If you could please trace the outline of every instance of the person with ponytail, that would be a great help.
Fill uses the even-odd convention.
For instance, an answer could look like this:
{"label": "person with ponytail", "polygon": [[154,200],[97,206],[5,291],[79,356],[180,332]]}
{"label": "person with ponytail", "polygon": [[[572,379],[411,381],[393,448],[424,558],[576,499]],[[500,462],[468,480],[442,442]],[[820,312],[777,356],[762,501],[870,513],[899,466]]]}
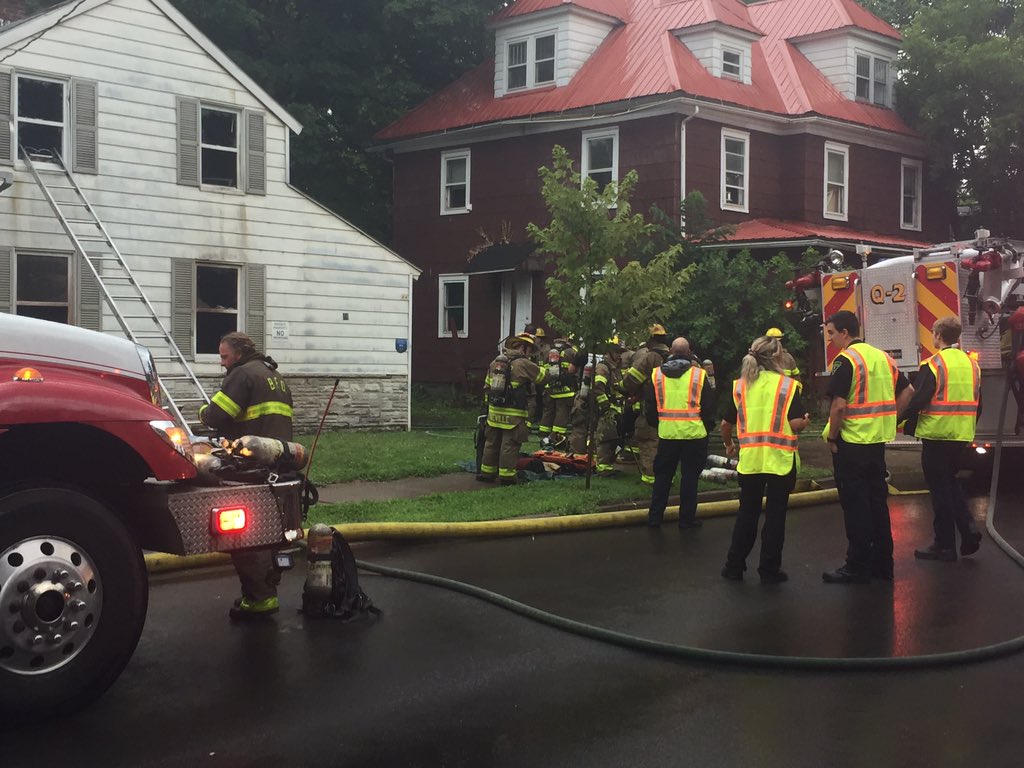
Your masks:
{"label": "person with ponytail", "polygon": [[755,542],[764,497],[765,524],[762,530],[759,573],[762,584],[775,584],[788,580],[788,575],[781,568],[788,498],[794,487],[799,464],[797,435],[809,425],[809,415],[804,410],[798,382],[782,373],[777,362],[782,346],[777,338],[762,336],[755,340],[742,360],[740,378],[733,382],[732,394],[720,429],[728,457],[739,456],[740,504],[725,565],[720,573],[724,578],[737,581],[743,578],[747,558]]}

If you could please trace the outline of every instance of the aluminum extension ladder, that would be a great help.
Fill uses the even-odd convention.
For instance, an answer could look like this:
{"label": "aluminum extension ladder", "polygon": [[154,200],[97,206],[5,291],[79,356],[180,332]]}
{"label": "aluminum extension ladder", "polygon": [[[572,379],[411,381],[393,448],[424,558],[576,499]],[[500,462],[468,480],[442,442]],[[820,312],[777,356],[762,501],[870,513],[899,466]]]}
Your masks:
{"label": "aluminum extension ladder", "polygon": [[20,154],[72,244],[80,265],[92,274],[107,305],[127,338],[150,349],[158,369],[165,409],[190,431],[199,424],[197,418],[186,419],[184,411],[195,414],[209,399],[194,372],[142,289],[108,232],[59,153],[35,153],[35,160],[53,161],[61,171],[62,179],[58,185],[47,185],[28,152],[20,146]]}

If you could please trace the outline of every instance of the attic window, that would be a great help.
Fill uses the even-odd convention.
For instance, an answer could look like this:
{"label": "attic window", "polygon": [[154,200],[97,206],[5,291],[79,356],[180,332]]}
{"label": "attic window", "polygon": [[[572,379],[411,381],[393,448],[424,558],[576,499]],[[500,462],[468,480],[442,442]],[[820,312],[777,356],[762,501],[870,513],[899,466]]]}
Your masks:
{"label": "attic window", "polygon": [[64,82],[18,75],[17,80],[17,143],[31,154],[36,152],[49,155],[54,151],[64,154],[64,120],[65,86]]}
{"label": "attic window", "polygon": [[867,101],[879,106],[889,107],[889,60],[865,54],[858,54],[856,58],[856,99],[863,101]]}
{"label": "attic window", "polygon": [[722,53],[722,76],[730,78],[741,79],[742,75],[742,53],[736,49],[723,48]]}
{"label": "attic window", "polygon": [[554,81],[555,47],[555,39],[554,35],[548,35],[536,39],[535,72],[535,83],[545,83]]}
{"label": "attic window", "polygon": [[555,61],[556,55],[555,34],[550,32],[509,43],[507,47],[506,86],[507,91],[534,87],[555,82]]}

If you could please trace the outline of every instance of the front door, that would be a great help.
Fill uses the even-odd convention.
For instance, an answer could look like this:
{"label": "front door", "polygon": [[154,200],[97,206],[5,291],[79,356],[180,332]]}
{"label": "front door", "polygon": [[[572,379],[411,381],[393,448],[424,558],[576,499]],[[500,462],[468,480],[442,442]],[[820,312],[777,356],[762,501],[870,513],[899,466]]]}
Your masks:
{"label": "front door", "polygon": [[504,339],[523,330],[526,324],[532,322],[532,273],[526,272],[510,272],[502,274],[501,291],[501,317],[499,331],[499,339]]}

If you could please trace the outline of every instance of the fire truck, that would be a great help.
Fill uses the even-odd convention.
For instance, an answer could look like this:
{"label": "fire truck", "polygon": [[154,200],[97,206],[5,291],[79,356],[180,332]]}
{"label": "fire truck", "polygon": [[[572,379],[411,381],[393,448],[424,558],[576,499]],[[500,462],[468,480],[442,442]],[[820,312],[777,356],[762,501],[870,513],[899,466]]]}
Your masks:
{"label": "fire truck", "polygon": [[301,536],[301,478],[264,473],[260,482],[210,479],[198,472],[191,430],[162,407],[161,381],[148,348],[124,339],[56,323],[0,313],[0,722],[53,713],[66,714],[86,704],[107,689],[124,669],[138,642],[147,612],[148,584],[143,550],[183,555],[276,547]]}
{"label": "fire truck", "polygon": [[[942,316],[957,315],[962,321],[961,348],[979,362],[983,408],[974,445],[977,455],[987,455],[997,435],[1002,402],[1009,386],[1010,395],[1003,420],[1003,446],[1024,447],[1024,387],[1024,352],[1014,346],[1014,329],[1024,317],[1024,242],[992,237],[987,231],[979,230],[975,239],[939,244],[855,270],[844,269],[845,257],[841,252],[831,251],[816,272],[801,276],[791,284],[804,307],[820,306],[822,322],[839,310],[854,311],[860,319],[863,339],[891,355],[900,370],[912,375],[921,363],[936,352],[931,331],[933,323]],[[824,376],[840,350],[824,339]],[[909,436],[897,435],[897,442],[918,442]]]}

